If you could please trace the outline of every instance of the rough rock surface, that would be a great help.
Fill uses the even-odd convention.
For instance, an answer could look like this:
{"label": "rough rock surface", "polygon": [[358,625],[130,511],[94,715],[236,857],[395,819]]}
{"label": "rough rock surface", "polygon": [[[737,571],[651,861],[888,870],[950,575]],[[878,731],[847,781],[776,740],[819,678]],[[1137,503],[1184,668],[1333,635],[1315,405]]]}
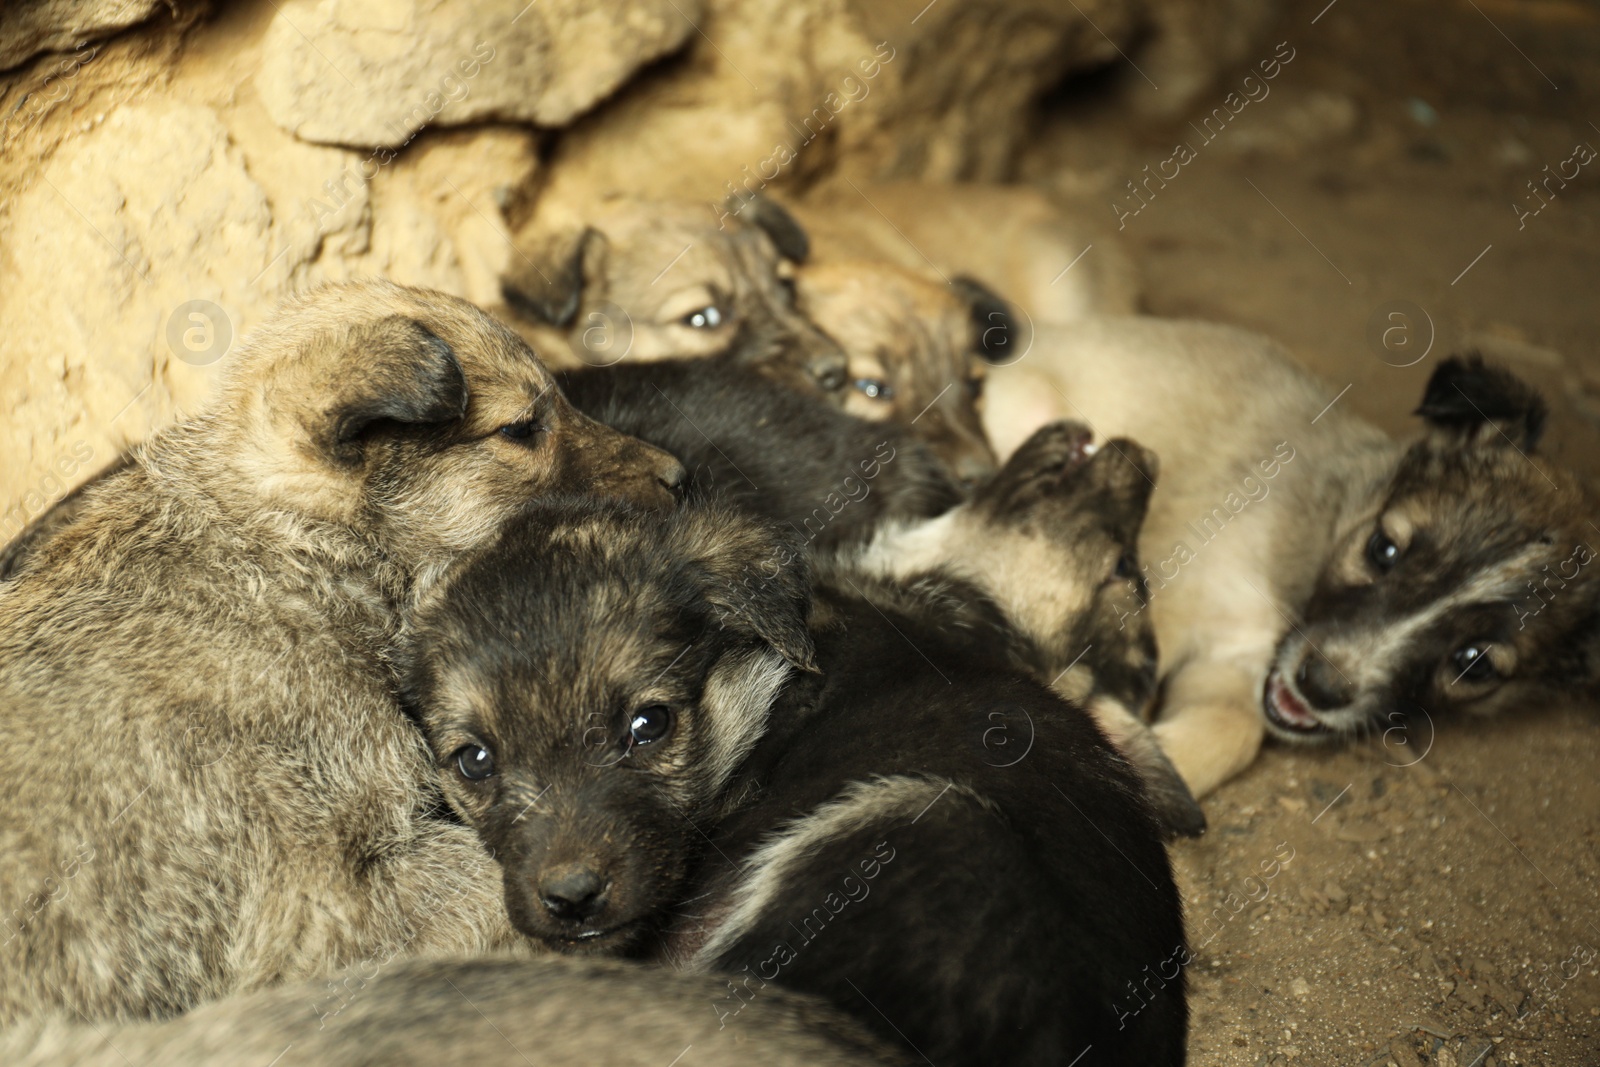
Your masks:
{"label": "rough rock surface", "polygon": [[85,42],[141,22],[167,5],[161,0],[12,0],[10,4],[0,5],[0,70],[10,68],[41,52],[70,50]]}
{"label": "rough rock surface", "polygon": [[615,90],[641,66],[678,47],[692,31],[700,7],[695,0],[634,0],[624,4],[597,4],[587,0],[546,0],[464,4],[435,0],[292,0],[281,4],[267,36],[257,83],[273,119],[306,141],[370,147],[399,147],[424,125],[459,125],[487,119],[516,120],[547,127],[563,126]]}

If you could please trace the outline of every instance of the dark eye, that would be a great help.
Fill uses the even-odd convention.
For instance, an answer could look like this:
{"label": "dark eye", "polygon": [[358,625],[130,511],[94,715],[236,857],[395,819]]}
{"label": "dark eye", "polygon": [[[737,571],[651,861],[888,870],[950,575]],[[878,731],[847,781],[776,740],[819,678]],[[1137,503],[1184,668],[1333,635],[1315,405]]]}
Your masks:
{"label": "dark eye", "polygon": [[1117,561],[1114,573],[1116,578],[1122,580],[1131,580],[1136,574],[1138,569],[1136,561],[1131,553],[1124,553]]}
{"label": "dark eye", "polygon": [[721,310],[713,304],[690,313],[681,320],[683,325],[696,329],[714,329],[723,324],[725,317]]}
{"label": "dark eye", "polygon": [[651,705],[639,709],[633,714],[630,724],[630,736],[634,745],[647,745],[661,740],[669,734],[673,726],[675,717],[672,709],[664,705]]}
{"label": "dark eye", "polygon": [[490,777],[494,772],[494,762],[492,754],[485,748],[479,745],[469,744],[459,749],[455,755],[455,762],[458,770],[463,778],[474,781],[479,781]]}
{"label": "dark eye", "polygon": [[543,426],[538,420],[526,420],[509,424],[500,428],[499,433],[506,438],[522,442],[530,441],[545,430]]}
{"label": "dark eye", "polygon": [[1381,573],[1387,573],[1399,560],[1402,554],[1401,548],[1380,529],[1372,535],[1367,546],[1367,554],[1369,561],[1375,569]]}
{"label": "dark eye", "polygon": [[870,399],[879,400],[891,400],[895,394],[893,387],[882,379],[859,378],[852,383],[854,388]]}
{"label": "dark eye", "polygon": [[1457,650],[1451,657],[1456,670],[1459,672],[1457,680],[1480,682],[1488,681],[1498,675],[1487,652],[1487,645],[1470,644]]}

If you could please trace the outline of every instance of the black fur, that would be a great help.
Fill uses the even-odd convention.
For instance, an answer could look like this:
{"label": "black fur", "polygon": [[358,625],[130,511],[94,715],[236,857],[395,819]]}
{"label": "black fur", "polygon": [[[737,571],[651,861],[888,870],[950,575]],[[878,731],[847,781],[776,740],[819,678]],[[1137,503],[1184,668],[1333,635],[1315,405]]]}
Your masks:
{"label": "black fur", "polygon": [[1485,442],[1499,439],[1499,432],[1482,430],[1490,423],[1521,449],[1534,449],[1542,434],[1548,412],[1547,405],[1537,392],[1508,371],[1485,363],[1480,354],[1470,353],[1465,356],[1447,358],[1431,376],[1421,403],[1415,413],[1441,429],[1481,433]]}
{"label": "black fur", "polygon": [[534,273],[521,272],[516,281],[502,280],[502,295],[509,306],[533,320],[560,327],[569,326],[577,316],[586,282],[586,260],[593,244],[604,240],[600,232],[589,226],[579,232],[570,248],[550,256],[542,268],[532,264]]}
{"label": "black fur", "polygon": [[1010,304],[982,283],[969,276],[958,276],[950,282],[953,289],[969,305],[974,326],[978,354],[989,362],[1000,363],[1008,361],[1018,349],[1014,314]]}
{"label": "black fur", "polygon": [[1081,712],[1009,667],[1003,642],[972,639],[988,613],[968,607],[952,619],[941,598],[929,599],[855,581],[819,592],[818,614],[833,621],[816,638],[824,679],[803,678],[773,714],[771,729],[741,773],[747,803],[721,826],[690,910],[711,916],[711,931],[686,922],[676,951],[695,949],[739,901],[728,897],[740,873],[720,857],[744,862],[772,831],[805,819],[847,787],[888,775],[955,783],[919,815],[892,818],[831,837],[782,883],[775,902],[710,964],[731,975],[724,1019],[769,982],[821,995],[940,1066],[968,1064],[1063,1065],[1093,1047],[1089,1063],[1155,1067],[1184,1063],[1187,1010],[1182,964],[1189,961],[1178,894],[1156,824],[1135,774]]}
{"label": "black fur", "polygon": [[556,375],[563,390],[575,407],[597,420],[674,453],[691,473],[686,487],[690,498],[723,497],[754,514],[788,524],[814,549],[829,550],[861,542],[886,519],[933,517],[959,502],[958,491],[927,448],[899,427],[857,419],[814,397],[788,389],[726,356],[697,360],[673,360],[571,370]]}
{"label": "black fur", "polygon": [[733,209],[735,214],[747,214],[750,222],[765,232],[781,255],[797,264],[804,263],[810,254],[809,238],[799,223],[788,210],[766,196],[755,194]]}

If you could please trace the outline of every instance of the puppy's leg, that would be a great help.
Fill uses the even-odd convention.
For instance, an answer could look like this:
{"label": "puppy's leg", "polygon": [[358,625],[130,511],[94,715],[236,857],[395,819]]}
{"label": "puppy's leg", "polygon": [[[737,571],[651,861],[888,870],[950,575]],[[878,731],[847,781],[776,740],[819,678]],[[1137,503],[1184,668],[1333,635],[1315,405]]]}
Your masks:
{"label": "puppy's leg", "polygon": [[1151,728],[1118,700],[1102,696],[1088,700],[1085,706],[1110,741],[1139,773],[1144,783],[1148,799],[1165,831],[1174,836],[1195,837],[1203,833],[1207,825],[1205,814],[1180,773],[1163,751]]}
{"label": "puppy's leg", "polygon": [[1258,705],[1264,670],[1236,663],[1201,660],[1180,668],[1167,679],[1162,719],[1154,726],[1154,736],[1195,797],[1203,797],[1248,766],[1260,748],[1266,730]]}

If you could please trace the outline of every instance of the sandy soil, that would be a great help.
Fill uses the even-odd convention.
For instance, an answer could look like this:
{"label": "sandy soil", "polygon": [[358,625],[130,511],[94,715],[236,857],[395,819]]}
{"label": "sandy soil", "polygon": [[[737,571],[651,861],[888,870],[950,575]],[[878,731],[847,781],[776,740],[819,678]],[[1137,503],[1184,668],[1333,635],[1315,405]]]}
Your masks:
{"label": "sandy soil", "polygon": [[[1184,122],[1132,131],[1119,100],[1095,97],[1093,80],[1069,86],[1045,116],[1046,132],[1022,163],[1024,175],[1115,225],[1117,192],[1187,140],[1197,157],[1125,223],[1122,235],[1144,272],[1150,312],[1247,324],[1284,340],[1329,383],[1329,396],[1400,432],[1439,356],[1476,345],[1543,386],[1556,411],[1545,450],[1594,478],[1600,471],[1600,247],[1600,160],[1542,203],[1528,190],[1585,144],[1600,146],[1600,7],[1562,0],[1341,0],[1294,4],[1273,39],[1295,49],[1265,98],[1247,106],[1208,142]],[[1196,946],[1192,1062],[1198,1067],[1287,1063],[1465,1067],[1526,1064],[1600,1065],[1600,716],[1592,709],[1539,707],[1497,722],[1425,721],[1344,752],[1270,746],[1253,768],[1209,801],[1210,834],[1175,848]],[[1403,321],[1385,317],[1406,300]],[[1215,95],[1243,81],[1241,69]]]}

